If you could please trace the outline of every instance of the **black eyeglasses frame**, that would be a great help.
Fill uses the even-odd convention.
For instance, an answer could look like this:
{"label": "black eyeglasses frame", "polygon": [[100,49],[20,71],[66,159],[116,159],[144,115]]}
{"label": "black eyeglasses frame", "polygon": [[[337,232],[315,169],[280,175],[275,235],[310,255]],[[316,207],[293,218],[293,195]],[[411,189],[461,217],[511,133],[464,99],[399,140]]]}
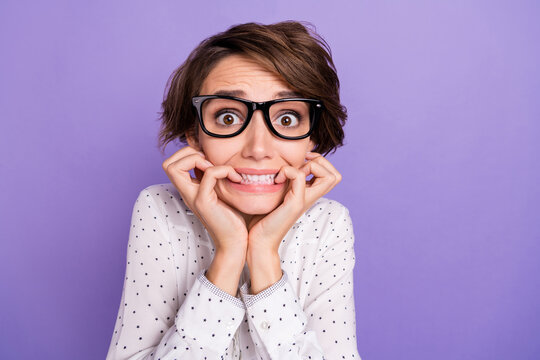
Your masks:
{"label": "black eyeglasses frame", "polygon": [[[223,95],[201,95],[192,97],[192,102],[194,113],[197,117],[203,132],[210,136],[221,138],[227,138],[239,135],[249,124],[252,118],[253,113],[257,110],[261,110],[266,124],[273,134],[280,138],[288,140],[299,140],[310,136],[318,122],[321,113],[324,107],[322,101],[314,99],[300,98],[286,98],[278,99],[262,102],[256,102],[231,96]],[[244,103],[248,111],[247,118],[241,128],[237,131],[231,134],[226,135],[213,133],[207,130],[202,119],[202,105],[206,100],[215,98],[235,100]],[[310,129],[308,133],[304,135],[294,137],[290,137],[282,135],[274,129],[270,120],[269,109],[272,104],[288,101],[303,101],[310,104]]]}

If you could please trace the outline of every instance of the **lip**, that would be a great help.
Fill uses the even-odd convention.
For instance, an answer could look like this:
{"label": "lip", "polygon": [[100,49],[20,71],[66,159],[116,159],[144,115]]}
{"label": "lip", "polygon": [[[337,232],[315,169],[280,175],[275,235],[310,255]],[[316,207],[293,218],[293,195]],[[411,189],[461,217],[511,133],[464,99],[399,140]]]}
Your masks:
{"label": "lip", "polygon": [[244,168],[234,168],[234,170],[238,173],[240,173],[250,175],[260,175],[277,174],[279,171],[279,169],[264,169]]}
{"label": "lip", "polygon": [[250,193],[272,193],[276,192],[280,190],[284,187],[285,183],[273,184],[247,184],[235,183],[228,179],[225,179],[226,183],[233,189],[238,191]]}

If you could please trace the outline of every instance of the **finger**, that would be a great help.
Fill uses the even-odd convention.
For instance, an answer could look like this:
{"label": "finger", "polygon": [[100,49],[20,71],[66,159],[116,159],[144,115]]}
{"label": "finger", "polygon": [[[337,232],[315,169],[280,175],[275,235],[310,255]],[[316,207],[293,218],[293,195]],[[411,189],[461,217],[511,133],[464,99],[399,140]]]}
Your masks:
{"label": "finger", "polygon": [[309,161],[308,163],[304,164],[300,170],[305,174],[309,175],[312,174],[313,178],[311,179],[311,183],[318,182],[316,183],[326,182],[330,181],[331,182],[335,181],[335,175],[325,167],[313,161]]}
{"label": "finger", "polygon": [[330,171],[333,173],[339,173],[337,170],[330,161],[320,154],[318,153],[316,153],[310,152],[306,154],[306,159],[316,162],[325,167]]}
{"label": "finger", "polygon": [[284,166],[280,169],[276,179],[279,175],[281,183],[290,180],[289,188],[282,203],[261,221],[265,221],[265,226],[277,229],[288,229],[292,226],[292,222],[296,221],[305,209],[305,176],[303,172],[291,166]]}
{"label": "finger", "polygon": [[310,161],[303,166],[301,170],[305,173],[312,174],[313,176],[307,183],[307,187],[332,187],[337,184],[335,175],[330,172],[322,166],[316,163]]}
{"label": "finger", "polygon": [[338,183],[341,181],[342,177],[338,170],[336,169],[330,161],[323,156],[317,153],[309,153],[306,155],[306,159],[310,158],[310,162],[314,162],[317,163],[325,168],[330,172],[336,177],[336,183]]}
{"label": "finger", "polygon": [[310,205],[316,200],[330,191],[338,182],[335,175],[319,164],[314,162],[310,162],[305,165],[314,176],[312,180],[306,188],[306,202],[310,204]]}
{"label": "finger", "polygon": [[168,165],[165,171],[174,175],[180,176],[184,179],[192,179],[189,173],[190,170],[197,168],[204,171],[208,168],[213,166],[213,164],[207,160],[198,153],[195,153],[184,157]]}
{"label": "finger", "polygon": [[[312,175],[311,168],[311,161],[305,163],[299,170],[303,172],[305,174],[306,178],[310,175]],[[313,177],[308,181],[306,181],[310,184],[312,184],[315,179],[315,177]]]}
{"label": "finger", "polygon": [[306,159],[311,160],[317,157],[322,156],[320,153],[314,152],[307,152],[306,155]]}
{"label": "finger", "polygon": [[296,168],[291,166],[283,166],[280,170],[275,179],[279,178],[279,182],[276,180],[274,181],[277,183],[285,182],[288,179],[291,183],[291,188],[290,190],[294,196],[299,197],[303,200],[303,197],[305,189],[305,173]]}
{"label": "finger", "polygon": [[189,170],[194,169],[200,169],[203,171],[213,166],[213,165],[198,154],[191,154],[176,161],[167,166],[165,170],[169,178],[174,185],[188,204],[191,204],[196,195],[199,181],[191,177]]}
{"label": "finger", "polygon": [[204,153],[198,151],[192,147],[190,146],[185,146],[177,151],[163,162],[162,165],[165,170],[171,163],[172,163],[190,155],[194,154],[198,154],[205,158],[205,157]]}
{"label": "finger", "polygon": [[214,166],[207,169],[201,181],[199,191],[199,195],[203,197],[211,196],[214,192],[214,188],[216,184],[218,179],[223,179],[227,178],[234,182],[241,182],[242,176],[237,173],[231,166]]}
{"label": "finger", "polygon": [[274,182],[277,183],[282,183],[289,179],[289,176],[293,176],[296,178],[294,174],[295,171],[300,171],[294,167],[287,165],[283,165],[280,169],[275,177]]}

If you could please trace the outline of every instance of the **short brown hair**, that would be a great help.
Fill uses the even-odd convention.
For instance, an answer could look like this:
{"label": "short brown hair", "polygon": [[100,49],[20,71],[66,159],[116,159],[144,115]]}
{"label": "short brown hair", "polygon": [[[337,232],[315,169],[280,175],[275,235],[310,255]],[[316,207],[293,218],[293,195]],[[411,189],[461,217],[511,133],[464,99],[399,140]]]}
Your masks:
{"label": "short brown hair", "polygon": [[159,137],[159,145],[163,151],[168,143],[176,139],[186,144],[186,136],[196,138],[198,129],[198,121],[192,109],[191,98],[198,95],[204,81],[217,62],[228,55],[237,54],[244,55],[254,59],[268,70],[279,75],[297,92],[304,97],[319,99],[323,102],[324,110],[321,115],[318,125],[311,135],[311,140],[317,145],[313,151],[326,154],[343,145],[344,132],[343,127],[347,117],[346,108],[340,103],[339,92],[339,81],[328,44],[306,22],[307,27],[296,21],[285,21],[268,25],[256,23],[246,23],[230,27],[227,31],[219,33],[204,40],[193,50],[184,63],[173,72],[167,83],[166,94],[162,103],[161,126]]}

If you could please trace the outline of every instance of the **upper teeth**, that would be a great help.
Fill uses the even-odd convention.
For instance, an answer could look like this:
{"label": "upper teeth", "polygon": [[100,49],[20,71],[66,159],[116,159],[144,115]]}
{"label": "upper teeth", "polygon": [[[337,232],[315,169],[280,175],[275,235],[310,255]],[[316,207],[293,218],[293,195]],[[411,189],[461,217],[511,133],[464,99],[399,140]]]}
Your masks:
{"label": "upper teeth", "polygon": [[254,175],[242,174],[241,172],[242,179],[241,183],[244,184],[274,184],[274,179],[276,174],[258,175]]}

